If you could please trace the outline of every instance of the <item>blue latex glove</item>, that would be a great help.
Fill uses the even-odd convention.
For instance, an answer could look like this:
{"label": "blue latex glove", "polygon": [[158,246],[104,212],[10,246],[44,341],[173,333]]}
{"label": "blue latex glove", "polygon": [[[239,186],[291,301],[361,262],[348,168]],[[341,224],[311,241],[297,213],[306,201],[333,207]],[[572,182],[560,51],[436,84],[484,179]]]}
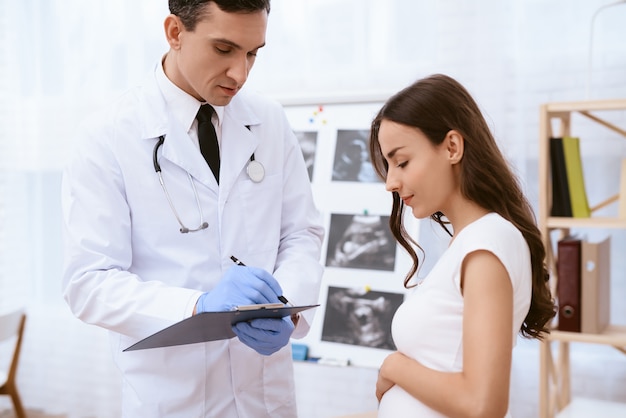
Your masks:
{"label": "blue latex glove", "polygon": [[295,327],[290,317],[290,315],[281,319],[273,318],[260,318],[245,322],[240,322],[233,325],[233,331],[244,344],[263,355],[271,355],[286,345],[289,341],[292,333]]}
{"label": "blue latex glove", "polygon": [[273,276],[263,269],[245,266],[233,265],[224,275],[221,280],[214,289],[201,295],[196,304],[196,313],[207,312],[227,311],[232,309],[237,306],[244,305],[268,303],[279,303],[278,295],[282,295],[282,290],[279,284]]}

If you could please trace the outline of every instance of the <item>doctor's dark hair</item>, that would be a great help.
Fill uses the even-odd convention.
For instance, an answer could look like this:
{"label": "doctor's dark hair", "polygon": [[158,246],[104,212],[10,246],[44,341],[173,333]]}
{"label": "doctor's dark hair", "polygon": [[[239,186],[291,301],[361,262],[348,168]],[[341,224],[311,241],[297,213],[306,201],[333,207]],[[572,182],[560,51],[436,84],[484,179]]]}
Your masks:
{"label": "doctor's dark hair", "polygon": [[[399,92],[387,101],[372,122],[369,143],[372,164],[380,177],[385,181],[388,170],[388,164],[381,152],[378,137],[381,121],[386,120],[419,129],[434,146],[440,145],[450,130],[458,131],[464,139],[464,153],[460,163],[460,189],[463,196],[490,211],[497,213],[512,223],[519,229],[527,243],[530,251],[532,272],[532,296],[530,308],[519,333],[525,337],[542,339],[544,333],[549,333],[548,322],[557,314],[548,283],[549,275],[545,262],[546,250],[531,206],[522,191],[517,179],[500,151],[490,130],[476,103],[466,89],[455,80],[445,75],[437,74],[420,80]],[[392,192],[393,200],[389,225],[394,236],[411,257],[414,264],[404,280],[405,288],[418,269],[419,263],[415,247],[422,249],[408,234],[402,222],[404,205],[397,192]],[[438,212],[430,217],[446,230],[445,214]]]}
{"label": "doctor's dark hair", "polygon": [[169,7],[170,13],[179,17],[185,27],[189,31],[193,31],[198,21],[205,17],[207,3],[214,2],[222,11],[230,13],[251,13],[266,10],[269,15],[270,9],[270,0],[169,0]]}

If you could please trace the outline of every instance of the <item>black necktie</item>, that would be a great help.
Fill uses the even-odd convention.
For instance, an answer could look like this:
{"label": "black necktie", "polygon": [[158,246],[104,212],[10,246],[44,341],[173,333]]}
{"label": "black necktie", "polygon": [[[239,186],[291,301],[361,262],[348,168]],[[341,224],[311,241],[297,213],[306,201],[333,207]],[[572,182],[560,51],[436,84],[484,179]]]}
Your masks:
{"label": "black necktie", "polygon": [[197,114],[196,118],[198,121],[198,136],[201,153],[207,162],[213,173],[218,183],[219,183],[220,160],[219,151],[219,146],[214,126],[211,120],[214,110],[211,105],[206,104],[201,106]]}

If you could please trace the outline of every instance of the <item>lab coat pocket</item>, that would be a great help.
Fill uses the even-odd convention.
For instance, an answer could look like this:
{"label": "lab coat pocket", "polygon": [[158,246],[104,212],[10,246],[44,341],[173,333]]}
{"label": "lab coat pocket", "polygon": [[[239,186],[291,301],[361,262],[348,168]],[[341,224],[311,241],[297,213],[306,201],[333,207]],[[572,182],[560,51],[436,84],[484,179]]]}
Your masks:
{"label": "lab coat pocket", "polygon": [[275,254],[280,243],[282,210],[283,202],[283,187],[280,175],[267,175],[259,184],[249,180],[242,184],[242,206],[244,213],[242,217],[245,228],[244,235],[246,236],[247,250],[250,254],[255,254],[268,252]]}
{"label": "lab coat pocket", "polygon": [[266,407],[272,417],[292,417],[296,416],[296,408],[295,401],[296,395],[295,391],[294,374],[291,351],[287,346],[273,355],[264,358],[263,387],[265,388],[264,395]]}

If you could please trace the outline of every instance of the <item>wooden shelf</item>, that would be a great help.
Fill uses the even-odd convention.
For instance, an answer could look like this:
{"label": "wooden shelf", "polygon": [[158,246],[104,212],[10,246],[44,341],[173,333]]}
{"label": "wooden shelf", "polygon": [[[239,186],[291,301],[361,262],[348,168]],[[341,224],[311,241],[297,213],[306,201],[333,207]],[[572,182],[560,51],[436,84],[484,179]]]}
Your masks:
{"label": "wooden shelf", "polygon": [[552,229],[583,228],[622,228],[626,229],[626,219],[603,217],[580,218],[558,217],[549,217],[546,221],[546,227]]}
{"label": "wooden shelf", "polygon": [[552,330],[550,335],[547,338],[547,340],[555,341],[574,342],[601,344],[617,346],[622,347],[626,347],[626,326],[620,325],[610,325],[603,333],[597,334],[570,332],[556,330]]}
{"label": "wooden shelf", "polygon": [[[626,99],[611,100],[581,101],[548,103],[541,106],[540,111],[539,154],[539,211],[538,222],[547,251],[546,262],[552,272],[551,289],[556,292],[555,252],[551,234],[554,230],[566,234],[570,228],[591,228],[626,229],[626,161],[622,156],[622,173],[618,183],[619,187],[618,194],[606,200],[592,210],[618,202],[618,216],[613,218],[603,217],[577,218],[550,217],[551,191],[550,158],[550,137],[571,136],[572,113],[578,113],[585,118],[626,138],[625,129],[597,116],[597,111],[626,111]],[[612,417],[626,417],[626,405],[603,402],[571,400],[570,382],[569,343],[589,343],[613,346],[626,354],[626,326],[611,325],[601,334],[588,334],[553,330],[540,345],[540,373],[539,386],[540,394],[539,405],[541,418],[573,418],[593,416]],[[558,132],[553,131],[553,120],[558,121]],[[557,356],[553,354],[552,343],[558,345]]]}
{"label": "wooden shelf", "polygon": [[571,112],[592,111],[615,110],[626,110],[626,99],[612,99],[608,100],[573,101],[565,102],[553,102],[545,104],[545,109],[549,112],[564,112],[568,113]]}

